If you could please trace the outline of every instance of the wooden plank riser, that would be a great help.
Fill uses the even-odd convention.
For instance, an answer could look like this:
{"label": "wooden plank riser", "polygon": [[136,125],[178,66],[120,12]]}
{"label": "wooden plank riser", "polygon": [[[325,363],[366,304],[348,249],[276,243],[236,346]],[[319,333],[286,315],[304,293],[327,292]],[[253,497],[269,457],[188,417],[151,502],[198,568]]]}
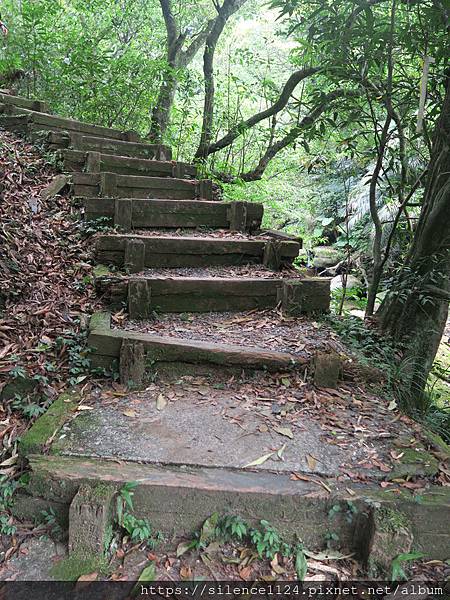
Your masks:
{"label": "wooden plank riser", "polygon": [[113,139],[114,140],[138,141],[139,137],[135,132],[126,132],[115,129],[102,126],[94,125],[71,119],[61,117],[45,113],[38,112],[21,107],[15,107],[11,106],[11,114],[27,115],[29,124],[34,130],[51,131],[65,131],[85,134],[90,136]]}
{"label": "wooden plank riser", "polygon": [[51,130],[48,134],[47,144],[54,150],[71,150],[75,152],[99,152],[104,155],[115,155],[116,158],[124,157],[142,159],[144,160],[171,161],[172,157],[171,148],[165,145],[151,144],[109,139],[68,132]]}
{"label": "wooden plank riser", "polygon": [[[182,267],[259,264],[264,262],[266,242],[262,240],[228,240],[205,238],[174,237],[170,238],[126,235],[102,235],[97,238],[96,247],[96,256],[97,262],[107,265],[124,266],[126,249],[130,243],[140,243],[144,244],[142,261],[139,268],[132,271],[139,271],[146,267]],[[299,244],[292,242],[283,242],[279,247],[279,254],[282,266],[290,264],[298,254]]]}
{"label": "wooden plank riser", "polygon": [[146,367],[149,372],[153,372],[158,369],[158,363],[174,363],[174,367],[178,364],[192,365],[194,372],[197,365],[202,365],[212,370],[228,368],[246,369],[250,370],[287,371],[293,369],[303,369],[309,364],[309,360],[296,357],[287,353],[270,351],[265,349],[241,346],[209,343],[198,340],[188,340],[159,336],[124,330],[94,330],[89,334],[88,343],[93,352],[92,357],[94,361],[97,356],[102,357],[101,361],[105,362],[109,356],[111,363],[115,360],[120,360],[120,354],[123,341],[139,342],[144,346],[146,357]]}
{"label": "wooden plank riser", "polygon": [[207,200],[212,200],[212,182],[208,180],[196,180],[162,177],[126,176],[108,172],[103,172],[98,174],[86,173],[74,173],[72,177],[73,181],[74,195],[88,198],[103,197],[110,197],[128,199],[136,198],[141,199],[151,198],[156,199],[171,199],[180,200],[201,198]]}
{"label": "wooden plank riser", "polygon": [[[132,175],[150,177],[162,177],[195,178],[196,174],[196,168],[184,163],[178,163],[166,161],[160,161],[129,157],[125,157],[109,154],[99,154],[98,171],[111,172],[121,175]],[[63,154],[64,164],[64,169],[67,171],[80,172],[85,170],[89,171],[88,152],[73,150],[65,150]]]}
{"label": "wooden plank riser", "polygon": [[7,105],[18,109],[23,108],[34,111],[42,112],[50,114],[49,108],[46,102],[36,100],[32,100],[12,95],[0,93],[0,102]]}
{"label": "wooden plank riser", "polygon": [[[185,228],[202,226],[216,228],[230,228],[230,207],[233,203],[210,201],[192,201],[184,200],[180,201],[141,199],[132,199],[131,229],[136,228],[145,228],[166,227],[170,228],[187,227]],[[85,217],[88,221],[100,218],[111,218],[114,225],[115,205],[116,200],[112,198],[89,198],[83,200],[85,211]],[[247,203],[247,219],[244,225],[247,232],[260,229],[263,213],[263,206],[259,204]]]}
{"label": "wooden plank riser", "polygon": [[[272,308],[277,305],[277,293],[283,281],[275,279],[245,279],[239,280],[183,278],[154,279],[138,279],[146,284],[150,301],[147,311],[184,313],[189,312],[238,311]],[[127,278],[118,279],[113,277],[104,277],[96,280],[96,290],[104,302],[112,307],[119,308],[127,305],[131,318],[140,318],[132,312],[133,303],[129,304],[129,283]]]}

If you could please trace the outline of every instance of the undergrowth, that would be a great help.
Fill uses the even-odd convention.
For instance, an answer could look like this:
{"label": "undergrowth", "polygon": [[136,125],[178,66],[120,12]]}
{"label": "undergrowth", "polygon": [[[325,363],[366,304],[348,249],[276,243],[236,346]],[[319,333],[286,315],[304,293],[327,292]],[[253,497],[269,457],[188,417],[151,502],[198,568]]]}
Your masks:
{"label": "undergrowth", "polygon": [[387,399],[395,400],[400,409],[425,426],[442,437],[446,442],[450,444],[450,404],[443,402],[432,386],[427,385],[424,392],[418,397],[411,398],[410,394],[405,393],[403,384],[406,373],[410,367],[407,360],[401,360],[401,347],[392,344],[373,327],[368,326],[360,318],[352,316],[338,317],[334,315],[326,318],[326,322],[337,332],[344,343],[356,356],[360,362],[377,368],[387,375],[382,391]]}

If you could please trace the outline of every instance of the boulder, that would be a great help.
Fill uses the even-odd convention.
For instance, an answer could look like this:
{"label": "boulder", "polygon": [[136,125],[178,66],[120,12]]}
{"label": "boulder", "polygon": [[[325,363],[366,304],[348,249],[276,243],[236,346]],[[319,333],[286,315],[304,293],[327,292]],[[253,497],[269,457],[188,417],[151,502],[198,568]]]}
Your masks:
{"label": "boulder", "polygon": [[324,269],[335,266],[342,259],[342,255],[340,251],[332,247],[328,246],[318,246],[313,249],[314,258],[313,261],[313,266],[317,269]]}
{"label": "boulder", "polygon": [[[355,288],[359,288],[364,287],[362,283],[356,276],[349,274],[347,277],[347,284],[346,288],[348,289]],[[331,279],[330,288],[332,292],[336,290],[343,289],[343,279],[341,275],[337,275]]]}

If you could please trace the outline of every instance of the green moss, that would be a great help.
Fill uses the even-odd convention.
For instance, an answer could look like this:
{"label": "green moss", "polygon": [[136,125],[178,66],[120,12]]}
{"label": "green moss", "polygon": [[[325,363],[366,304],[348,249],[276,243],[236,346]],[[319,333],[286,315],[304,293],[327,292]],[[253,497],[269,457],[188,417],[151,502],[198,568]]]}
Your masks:
{"label": "green moss", "polygon": [[441,436],[429,430],[424,430],[424,434],[430,444],[437,448],[441,452],[445,453],[450,459],[450,446],[443,440]]}
{"label": "green moss", "polygon": [[439,468],[438,460],[421,446],[416,448],[405,448],[402,452],[403,454],[400,460],[400,462],[389,475],[388,479],[390,480],[404,477],[410,477],[421,476],[432,477],[438,472]]}
{"label": "green moss", "polygon": [[97,330],[101,330],[110,329],[111,319],[111,313],[104,311],[95,312],[91,317],[89,324],[89,331]]}
{"label": "green moss", "polygon": [[72,391],[61,394],[58,398],[42,416],[38,418],[34,424],[22,438],[19,443],[19,453],[23,456],[27,456],[33,454],[41,453],[49,439],[59,430],[71,415],[75,409],[79,400],[79,395]]}
{"label": "green moss", "polygon": [[53,579],[57,581],[75,581],[81,576],[96,572],[101,575],[108,575],[109,570],[108,565],[104,557],[95,556],[81,551],[77,551],[54,565],[50,570],[50,574]]}
{"label": "green moss", "polygon": [[407,517],[399,511],[389,506],[381,506],[376,512],[377,521],[381,531],[388,532],[393,534],[397,533],[399,529],[408,529],[409,525]]}
{"label": "green moss", "polygon": [[107,266],[103,265],[99,264],[101,265],[96,265],[93,270],[93,272],[94,278],[98,278],[110,275],[112,273],[111,272]]}

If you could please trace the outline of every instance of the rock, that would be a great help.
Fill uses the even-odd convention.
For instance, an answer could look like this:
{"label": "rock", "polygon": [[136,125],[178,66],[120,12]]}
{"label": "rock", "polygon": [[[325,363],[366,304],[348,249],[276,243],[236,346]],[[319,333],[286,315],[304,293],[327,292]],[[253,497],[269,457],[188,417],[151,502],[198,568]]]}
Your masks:
{"label": "rock", "polygon": [[[356,276],[349,274],[347,276],[347,280],[346,289],[358,288],[362,288],[362,283]],[[341,275],[337,275],[331,279],[330,288],[332,292],[339,289],[343,289],[343,279]]]}
{"label": "rock", "polygon": [[342,255],[340,251],[334,248],[327,246],[318,246],[313,249],[314,258],[313,261],[313,266],[318,269],[324,269],[335,266],[342,259]]}

